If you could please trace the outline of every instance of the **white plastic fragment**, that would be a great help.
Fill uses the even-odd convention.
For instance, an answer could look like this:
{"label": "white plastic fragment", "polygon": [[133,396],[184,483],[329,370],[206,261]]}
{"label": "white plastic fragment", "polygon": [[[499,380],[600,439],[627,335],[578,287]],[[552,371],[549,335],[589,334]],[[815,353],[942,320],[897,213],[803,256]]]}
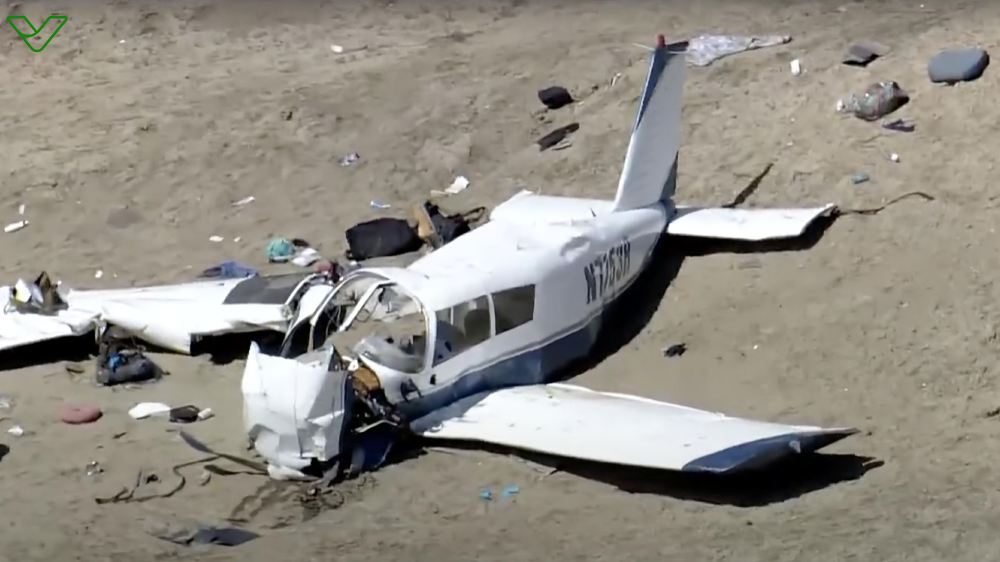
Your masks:
{"label": "white plastic fragment", "polygon": [[215,242],[221,242],[225,239],[224,238],[220,236],[214,235],[209,238],[210,241]]}
{"label": "white plastic fragment", "polygon": [[794,76],[800,75],[802,71],[801,64],[799,59],[795,59],[790,62],[790,66],[791,72]]}
{"label": "white plastic fragment", "polygon": [[170,414],[171,407],[162,403],[145,402],[138,404],[128,411],[129,415],[134,419],[139,420],[158,415]]}
{"label": "white plastic fragment", "polygon": [[26,220],[24,220],[9,224],[4,228],[4,233],[10,233],[15,232],[24,228],[30,223]]}
{"label": "white plastic fragment", "polygon": [[447,194],[456,194],[461,192],[465,190],[470,184],[469,180],[464,176],[457,176],[449,187],[444,190]]}

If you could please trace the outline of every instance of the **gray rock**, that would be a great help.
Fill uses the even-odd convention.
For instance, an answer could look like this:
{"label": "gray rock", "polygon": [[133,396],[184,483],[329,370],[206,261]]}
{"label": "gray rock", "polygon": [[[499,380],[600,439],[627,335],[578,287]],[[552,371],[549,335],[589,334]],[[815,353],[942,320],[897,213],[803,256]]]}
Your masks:
{"label": "gray rock", "polygon": [[989,55],[985,50],[977,48],[969,48],[967,49],[955,49],[943,51],[931,59],[928,66],[928,74],[931,82],[953,84],[958,82],[975,80],[981,76],[989,63]]}

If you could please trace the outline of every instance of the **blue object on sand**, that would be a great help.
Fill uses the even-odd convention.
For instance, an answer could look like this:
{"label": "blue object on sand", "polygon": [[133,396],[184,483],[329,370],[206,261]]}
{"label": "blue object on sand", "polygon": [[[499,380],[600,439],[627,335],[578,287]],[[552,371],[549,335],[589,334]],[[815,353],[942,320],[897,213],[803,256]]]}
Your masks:
{"label": "blue object on sand", "polygon": [[984,72],[990,61],[988,53],[984,50],[979,48],[970,48],[966,49],[955,49],[943,51],[931,59],[928,66],[928,74],[931,82],[954,84],[961,81],[970,81],[979,78]]}
{"label": "blue object on sand", "polygon": [[253,268],[243,265],[238,262],[232,260],[228,260],[214,267],[204,270],[200,276],[206,278],[233,279],[251,277],[258,275],[258,271]]}

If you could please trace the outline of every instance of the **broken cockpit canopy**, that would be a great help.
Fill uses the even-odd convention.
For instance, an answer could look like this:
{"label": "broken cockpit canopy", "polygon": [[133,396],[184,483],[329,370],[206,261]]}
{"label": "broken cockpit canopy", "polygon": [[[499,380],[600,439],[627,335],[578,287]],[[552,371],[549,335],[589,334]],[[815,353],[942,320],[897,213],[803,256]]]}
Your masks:
{"label": "broken cockpit canopy", "polygon": [[368,273],[360,273],[344,280],[330,295],[308,321],[302,321],[289,332],[282,355],[292,357],[329,345],[341,352],[349,350],[362,361],[376,369],[380,366],[403,373],[414,374],[423,370],[428,349],[427,318],[419,302],[397,284],[383,277]]}

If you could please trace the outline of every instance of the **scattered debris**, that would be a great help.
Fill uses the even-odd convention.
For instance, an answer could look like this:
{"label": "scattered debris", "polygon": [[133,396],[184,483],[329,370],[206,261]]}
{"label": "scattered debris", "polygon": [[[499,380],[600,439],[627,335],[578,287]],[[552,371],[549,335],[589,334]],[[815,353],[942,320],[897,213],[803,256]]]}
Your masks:
{"label": "scattered debris", "polygon": [[224,241],[224,237],[216,235],[212,235],[214,236],[209,237],[209,240],[216,243]]}
{"label": "scattered debris", "polygon": [[104,471],[100,464],[96,461],[92,461],[86,465],[86,474],[89,478],[103,473]]}
{"label": "scattered debris", "polygon": [[22,220],[17,222],[9,224],[4,228],[4,233],[11,233],[15,232],[24,228],[29,224],[29,220]]}
{"label": "scattered debris", "polygon": [[913,132],[915,129],[915,124],[905,119],[901,118],[888,122],[882,122],[882,128],[884,129],[901,132]]}
{"label": "scattered debris", "polygon": [[212,545],[232,547],[243,545],[261,536],[253,532],[235,527],[219,527],[203,525],[193,525],[191,526],[162,526],[155,528],[147,528],[147,533],[156,538],[182,546],[201,545]]}
{"label": "scattered debris", "polygon": [[858,173],[851,176],[851,181],[855,184],[860,184],[869,181],[870,177],[867,173]]}
{"label": "scattered debris", "polygon": [[307,267],[319,260],[321,256],[318,250],[310,247],[300,249],[291,260],[292,263],[300,267]]}
{"label": "scattered debris", "polygon": [[101,409],[95,405],[74,405],[68,404],[61,407],[59,415],[61,421],[68,424],[75,425],[93,423],[102,417],[103,413]]}
{"label": "scattered debris", "polygon": [[480,498],[484,499],[484,500],[488,501],[492,500],[492,491],[489,489],[482,489],[479,494]]}
{"label": "scattered debris", "polygon": [[242,207],[250,203],[255,201],[255,196],[249,196],[242,199],[231,204],[231,206],[237,208]]}
{"label": "scattered debris", "polygon": [[897,110],[909,102],[909,96],[895,81],[884,81],[870,85],[860,96],[852,93],[837,103],[837,112],[851,112],[857,118],[868,121],[875,121]]}
{"label": "scattered debris", "polygon": [[793,76],[799,76],[802,72],[801,64],[799,59],[795,59],[790,62],[790,66],[791,72]]}
{"label": "scattered debris", "polygon": [[268,262],[273,263],[283,263],[288,261],[294,257],[296,252],[295,247],[291,241],[285,238],[278,237],[271,240],[266,248],[266,254]]}
{"label": "scattered debris", "polygon": [[334,53],[341,54],[344,52],[344,47],[334,44],[332,46],[331,44],[331,49]]}
{"label": "scattered debris", "polygon": [[892,153],[890,156],[890,160],[894,162],[899,162],[899,155],[895,153]]}
{"label": "scattered debris", "polygon": [[864,67],[878,58],[885,56],[890,50],[890,48],[880,43],[866,41],[854,44],[849,47],[847,54],[842,62],[846,65]]}
{"label": "scattered debris", "polygon": [[144,402],[138,404],[129,410],[129,415],[134,419],[139,420],[154,416],[165,416],[171,411],[171,407],[162,403]]}
{"label": "scattered debris", "polygon": [[678,357],[684,354],[687,350],[687,346],[683,343],[678,343],[680,344],[675,344],[663,349],[662,353],[664,357]]}
{"label": "scattered debris", "polygon": [[200,273],[198,277],[203,278],[234,279],[257,276],[260,273],[255,269],[233,260],[228,260],[215,266],[206,269]]}
{"label": "scattered debris", "polygon": [[95,378],[97,383],[104,386],[112,386],[127,383],[140,383],[149,382],[160,379],[166,372],[145,355],[143,348],[136,344],[135,339],[116,329],[110,328],[101,333],[97,357],[95,359]]}
{"label": "scattered debris", "polygon": [[956,49],[943,51],[931,59],[928,65],[928,76],[932,82],[953,85],[958,82],[975,80],[982,76],[990,61],[990,57],[985,50],[978,48],[969,48],[967,49]]}
{"label": "scattered debris", "polygon": [[210,418],[214,415],[211,409],[201,409],[193,405],[187,405],[173,408],[169,412],[169,421],[175,423],[192,423],[196,421],[205,420]]}
{"label": "scattered debris", "polygon": [[282,110],[280,113],[281,118],[286,121],[290,121],[294,115],[294,111],[292,110]]}
{"label": "scattered debris", "polygon": [[391,204],[383,203],[376,202],[375,200],[371,200],[370,202],[370,206],[371,208],[383,210],[391,208]]}
{"label": "scattered debris", "polygon": [[20,204],[18,210],[18,214],[22,216],[25,214],[26,209],[26,205],[24,204]]}
{"label": "scattered debris", "polygon": [[24,436],[26,432],[21,425],[15,425],[7,430],[7,433],[13,436],[18,437]]}
{"label": "scattered debris", "polygon": [[541,103],[551,110],[555,110],[574,103],[574,100],[568,90],[559,86],[553,86],[539,90],[537,94]]}
{"label": "scattered debris", "polygon": [[[775,35],[769,36],[706,35],[702,35],[686,42],[686,54],[687,62],[695,66],[704,67],[721,58],[742,52],[785,44],[791,41],[791,37]],[[674,43],[679,47],[684,43]]]}
{"label": "scattered debris", "polygon": [[544,151],[554,147],[565,140],[571,134],[579,130],[580,126],[578,123],[571,123],[571,124],[561,127],[547,134],[539,139],[536,143],[539,147],[540,151]]}
{"label": "scattered debris", "polygon": [[102,278],[104,273],[103,272],[102,270],[97,270],[94,275],[95,280],[96,279],[100,279]]}
{"label": "scattered debris", "polygon": [[356,153],[352,153],[341,157],[338,161],[341,167],[347,167],[355,163],[360,160],[360,156]]}
{"label": "scattered debris", "polygon": [[519,493],[519,487],[515,485],[505,487],[501,494],[502,497],[506,498],[510,497]]}
{"label": "scattered debris", "polygon": [[464,176],[457,176],[451,184],[444,191],[449,194],[456,194],[461,192],[465,190],[470,184],[469,180]]}

